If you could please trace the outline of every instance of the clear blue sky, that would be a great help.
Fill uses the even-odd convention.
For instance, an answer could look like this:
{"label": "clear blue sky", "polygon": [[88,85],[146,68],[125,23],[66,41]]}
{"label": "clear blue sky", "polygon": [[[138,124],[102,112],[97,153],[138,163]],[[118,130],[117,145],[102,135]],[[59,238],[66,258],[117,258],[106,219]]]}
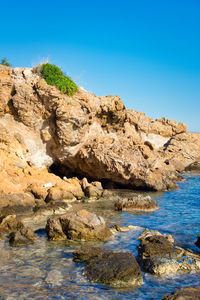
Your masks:
{"label": "clear blue sky", "polygon": [[98,95],[115,94],[121,96],[127,108],[133,108],[138,111],[143,111],[149,116],[154,118],[163,116],[187,123],[190,131],[200,131],[200,0],[106,0],[62,0],[53,1],[39,0],[1,1],[0,34],[0,57],[6,57],[15,66],[23,66],[30,67],[38,64],[48,58],[50,62],[58,65],[81,86]]}

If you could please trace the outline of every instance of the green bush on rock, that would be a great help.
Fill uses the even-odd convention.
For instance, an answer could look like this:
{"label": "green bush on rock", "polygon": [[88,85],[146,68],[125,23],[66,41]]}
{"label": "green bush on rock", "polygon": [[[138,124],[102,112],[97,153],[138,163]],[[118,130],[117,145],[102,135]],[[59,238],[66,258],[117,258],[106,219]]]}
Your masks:
{"label": "green bush on rock", "polygon": [[6,60],[8,59],[4,58],[2,60],[1,58],[1,63],[0,64],[6,66],[11,67],[11,64]]}
{"label": "green bush on rock", "polygon": [[42,77],[46,80],[47,84],[56,86],[63,94],[68,94],[69,96],[73,96],[76,92],[78,90],[78,86],[74,83],[72,79],[64,75],[64,74],[60,68],[55,65],[48,63],[46,63],[42,65],[40,71]]}

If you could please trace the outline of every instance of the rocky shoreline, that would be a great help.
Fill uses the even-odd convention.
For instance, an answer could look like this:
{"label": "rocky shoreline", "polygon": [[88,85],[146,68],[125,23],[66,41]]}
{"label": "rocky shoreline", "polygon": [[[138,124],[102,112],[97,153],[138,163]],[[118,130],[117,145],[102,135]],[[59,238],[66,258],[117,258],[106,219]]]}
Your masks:
{"label": "rocky shoreline", "polygon": [[[119,97],[115,96],[98,97],[80,88],[72,98],[62,94],[54,87],[48,85],[33,69],[23,68],[12,68],[0,66],[0,237],[16,247],[21,247],[35,242],[38,237],[35,231],[40,228],[45,228],[48,239],[53,241],[66,240],[79,242],[90,241],[98,241],[105,242],[117,234],[137,229],[134,224],[124,227],[105,223],[104,218],[82,208],[80,204],[103,199],[113,204],[113,210],[121,212],[151,212],[160,208],[149,195],[140,194],[137,190],[154,191],[164,191],[176,188],[176,181],[181,180],[180,171],[200,171],[200,134],[188,132],[185,124],[163,118],[154,120],[141,113],[131,110],[127,110]],[[95,247],[86,247],[74,252],[74,261],[84,263],[84,274],[89,280],[111,286],[127,288],[139,286],[143,283],[142,271],[161,276],[174,273],[200,272],[200,255],[190,250],[175,246],[173,237],[143,228],[139,239],[138,256],[134,257],[133,253],[108,251]],[[126,197],[117,197],[113,191],[118,188],[130,188],[136,193]],[[162,299],[180,299],[167,296]],[[191,293],[196,296],[196,292],[191,287]],[[199,235],[196,244],[199,248]]]}

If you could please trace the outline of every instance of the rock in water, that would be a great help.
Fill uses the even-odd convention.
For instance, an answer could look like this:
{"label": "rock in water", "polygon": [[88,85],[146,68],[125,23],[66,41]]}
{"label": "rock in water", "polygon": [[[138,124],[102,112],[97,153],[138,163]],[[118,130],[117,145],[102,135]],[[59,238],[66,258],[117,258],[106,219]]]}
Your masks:
{"label": "rock in water", "polygon": [[33,232],[30,228],[27,228],[23,227],[23,228],[15,232],[10,233],[9,238],[9,243],[13,246],[21,246],[29,244],[32,244],[36,238],[35,234]]}
{"label": "rock in water", "polygon": [[196,246],[200,248],[200,233],[197,237],[197,241],[195,243]]}
{"label": "rock in water", "polygon": [[175,291],[169,294],[162,297],[162,300],[200,300],[200,287],[187,287],[180,290]]}
{"label": "rock in water", "polygon": [[46,228],[47,235],[49,240],[62,240],[66,239],[66,236],[63,231],[62,228],[60,221],[60,220],[54,217],[50,217],[47,221]]}
{"label": "rock in water", "polygon": [[126,287],[124,288],[140,286],[143,282],[142,275],[138,264],[133,254],[131,253],[116,253],[112,251],[99,248],[83,248],[73,253],[74,261],[79,262],[83,262],[85,265],[85,269],[84,274],[90,281],[97,282],[115,287]]}
{"label": "rock in water", "polygon": [[143,270],[150,273],[158,275],[171,274],[182,272],[190,272],[200,270],[200,256],[195,254],[188,250],[185,250],[179,247],[175,247],[170,241],[172,237],[165,237],[161,234],[154,231],[148,231],[148,234],[142,234],[140,237],[141,242],[138,248],[138,255],[137,260],[141,265]]}
{"label": "rock in water", "polygon": [[159,209],[159,208],[156,203],[149,195],[147,196],[139,195],[135,194],[132,198],[124,199],[118,199],[115,203],[115,210],[122,211],[153,211]]}
{"label": "rock in water", "polygon": [[79,212],[66,214],[58,218],[52,217],[48,219],[46,229],[47,234],[49,239],[54,240],[62,239],[81,240],[83,241],[88,240],[98,240],[105,241],[110,238],[112,234],[110,230],[105,223],[104,219],[101,217],[89,212],[85,210],[80,210]]}
{"label": "rock in water", "polygon": [[54,287],[57,286],[61,286],[64,279],[61,272],[57,270],[51,270],[53,271],[49,271],[46,278],[45,277],[45,282],[50,285]]}

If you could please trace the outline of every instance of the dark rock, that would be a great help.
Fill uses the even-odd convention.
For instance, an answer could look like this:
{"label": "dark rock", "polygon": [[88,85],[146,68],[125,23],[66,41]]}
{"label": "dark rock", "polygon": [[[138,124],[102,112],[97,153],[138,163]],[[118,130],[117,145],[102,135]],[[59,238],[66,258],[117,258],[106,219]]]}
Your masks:
{"label": "dark rock", "polygon": [[141,242],[138,248],[138,255],[137,260],[141,265],[143,270],[150,273],[159,275],[170,274],[181,272],[189,272],[196,271],[200,269],[200,255],[195,255],[192,251],[181,249],[183,248],[173,246],[173,245],[169,240],[169,238],[165,237],[159,233],[159,236],[156,232],[152,232],[152,236],[150,230],[149,233],[141,236]]}
{"label": "dark rock", "polygon": [[46,228],[46,232],[49,240],[62,240],[66,239],[66,235],[64,233],[62,229],[61,223],[60,223],[59,219],[51,217],[47,221]]}
{"label": "dark rock", "polygon": [[147,196],[135,194],[133,197],[129,198],[122,199],[118,199],[115,203],[115,210],[122,211],[153,211],[159,209],[159,208],[154,200],[149,196]]}
{"label": "dark rock", "polygon": [[195,243],[196,246],[200,248],[200,235],[197,236],[197,241]]}
{"label": "dark rock", "polygon": [[200,162],[197,161],[192,163],[184,169],[186,170],[184,171],[200,171]]}
{"label": "dark rock", "polygon": [[200,287],[187,287],[180,290],[175,291],[169,294],[162,297],[162,300],[200,300]]}
{"label": "dark rock", "polygon": [[143,282],[141,272],[138,264],[133,254],[131,253],[114,253],[113,251],[100,249],[101,248],[83,248],[79,250],[74,252],[74,261],[79,262],[85,263],[85,269],[84,274],[90,281],[97,282],[115,287],[131,287],[141,285]]}
{"label": "dark rock", "polygon": [[24,227],[19,230],[15,232],[10,233],[9,238],[9,243],[13,246],[21,246],[29,244],[32,244],[36,238],[35,234],[33,232],[30,228],[26,228]]}

